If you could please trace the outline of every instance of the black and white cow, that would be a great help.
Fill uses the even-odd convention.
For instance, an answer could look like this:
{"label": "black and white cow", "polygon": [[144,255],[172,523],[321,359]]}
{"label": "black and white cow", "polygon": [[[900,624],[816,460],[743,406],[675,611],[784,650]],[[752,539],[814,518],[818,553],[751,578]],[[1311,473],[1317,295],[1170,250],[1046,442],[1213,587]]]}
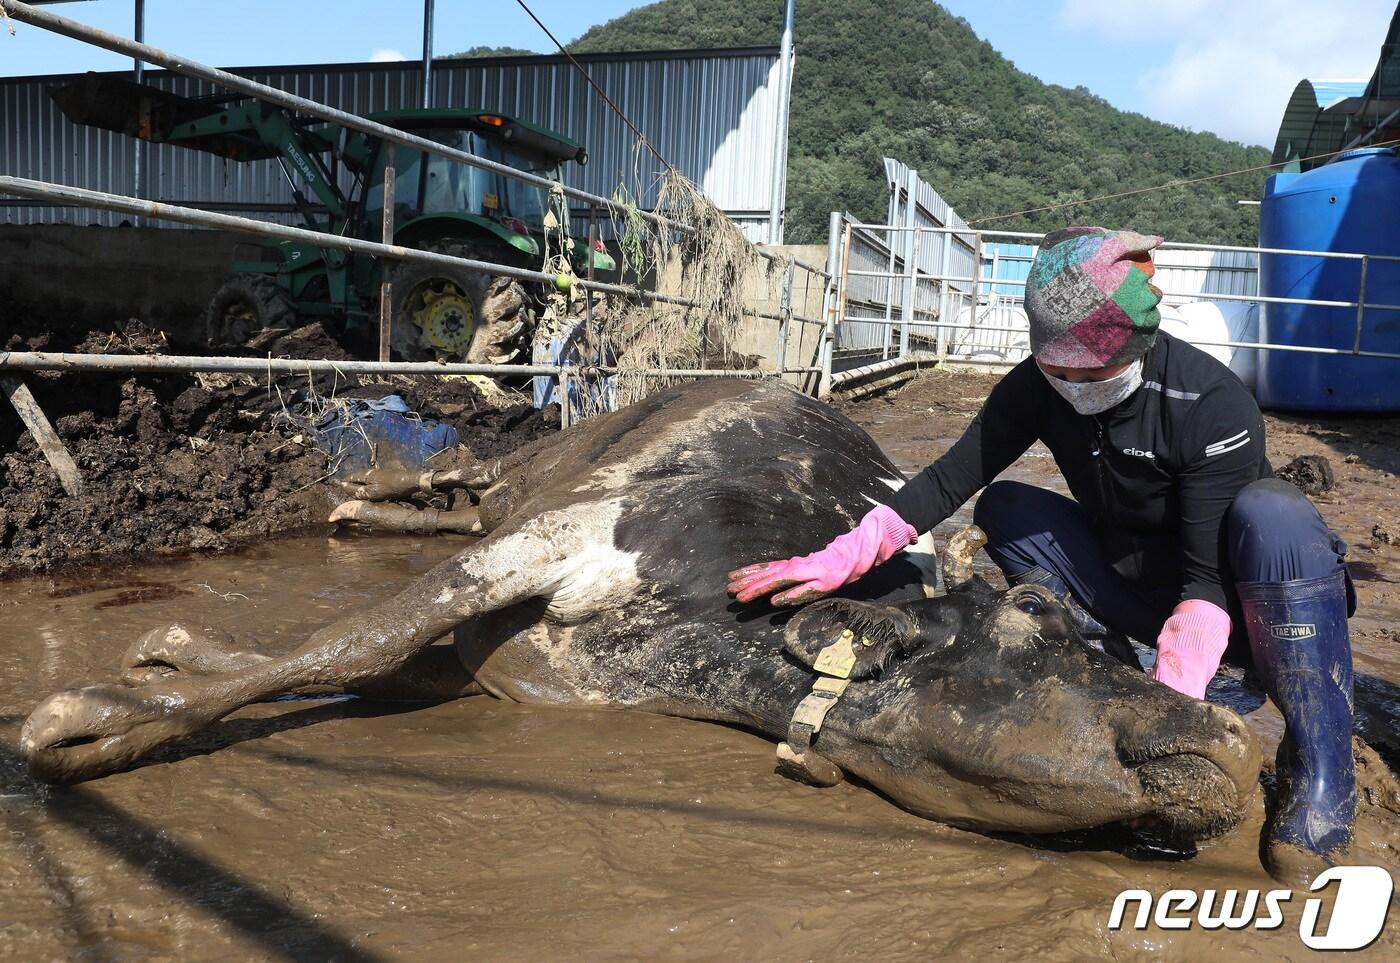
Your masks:
{"label": "black and white cow", "polygon": [[[529,446],[488,470],[479,510],[485,536],[384,604],[326,627],[289,655],[273,658],[230,651],[225,640],[177,626],[151,633],[133,647],[127,660],[131,684],[59,692],[37,707],[23,728],[21,749],[33,772],[50,781],[80,780],[111,772],[254,701],[297,690],[330,686],[368,695],[462,696],[481,693],[530,704],[618,707],[735,724],[781,739],[816,677],[809,665],[846,629],[865,641],[848,688],[828,714],[812,753],[921,816],[983,830],[1057,831],[1149,816],[1189,837],[1217,832],[1238,822],[1256,790],[1260,763],[1254,740],[1234,713],[1178,694],[1098,652],[1076,636],[1056,598],[1035,585],[999,593],[975,578],[936,598],[927,540],[833,598],[793,612],[728,599],[724,575],[742,563],[805,552],[846,530],[900,475],[868,435],[833,409],[774,381],[710,380],[676,388]],[[455,646],[433,644],[455,633]]]}

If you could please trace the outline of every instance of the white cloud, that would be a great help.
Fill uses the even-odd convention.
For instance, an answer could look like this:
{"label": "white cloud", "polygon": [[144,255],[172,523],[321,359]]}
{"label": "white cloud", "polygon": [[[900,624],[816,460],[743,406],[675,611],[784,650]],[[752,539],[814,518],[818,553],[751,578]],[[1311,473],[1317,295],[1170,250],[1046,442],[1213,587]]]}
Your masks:
{"label": "white cloud", "polygon": [[1096,30],[1110,37],[1135,38],[1143,41],[1165,28],[1196,19],[1210,6],[1210,0],[1172,0],[1147,7],[1133,7],[1118,0],[1064,0],[1058,17],[1062,24],[1073,29]]}
{"label": "white cloud", "polygon": [[1066,28],[1099,34],[1103,43],[1143,46],[1154,42],[1166,56],[1148,58],[1136,80],[1145,113],[1157,119],[1241,141],[1272,147],[1289,96],[1302,78],[1370,78],[1395,5],[1393,0],[1278,0],[1178,0],[1147,8],[1125,6],[1118,0],[1063,0],[1059,20]]}
{"label": "white cloud", "polygon": [[402,52],[395,49],[376,49],[371,54],[369,58],[370,62],[380,63],[404,61],[410,59]]}

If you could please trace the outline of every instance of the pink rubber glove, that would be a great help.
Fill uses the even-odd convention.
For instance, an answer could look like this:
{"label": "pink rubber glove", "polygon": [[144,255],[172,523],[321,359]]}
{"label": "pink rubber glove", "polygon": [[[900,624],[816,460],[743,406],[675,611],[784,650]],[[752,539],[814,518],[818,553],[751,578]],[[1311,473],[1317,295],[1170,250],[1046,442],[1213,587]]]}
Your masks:
{"label": "pink rubber glove", "polygon": [[1230,618],[1224,610],[1206,600],[1188,599],[1178,604],[1160,632],[1157,642],[1157,659],[1153,675],[1155,679],[1182,693],[1198,699],[1203,699],[1207,685],[1215,673],[1227,646],[1231,628]]}
{"label": "pink rubber glove", "polygon": [[771,599],[772,604],[780,606],[799,605],[828,594],[863,575],[875,565],[887,560],[918,537],[918,532],[888,506],[880,505],[868,512],[854,530],[838,537],[818,552],[785,560],[755,564],[729,573],[727,591],[741,602],[748,602],[780,589],[786,590]]}

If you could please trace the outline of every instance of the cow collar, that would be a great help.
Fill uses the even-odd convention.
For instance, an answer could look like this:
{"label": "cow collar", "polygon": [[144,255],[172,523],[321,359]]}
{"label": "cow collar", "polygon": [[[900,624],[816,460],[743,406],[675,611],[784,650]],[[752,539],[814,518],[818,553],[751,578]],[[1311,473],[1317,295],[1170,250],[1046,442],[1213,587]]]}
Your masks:
{"label": "cow collar", "polygon": [[811,668],[818,674],[811,692],[797,705],[789,725],[787,740],[779,743],[777,749],[777,771],[785,776],[823,787],[835,786],[845,778],[840,768],[812,749],[812,742],[820,730],[827,715],[849,686],[851,673],[856,661],[856,645],[869,646],[873,642],[863,636],[857,642],[855,634],[850,628],[844,628],[834,642],[820,651]]}

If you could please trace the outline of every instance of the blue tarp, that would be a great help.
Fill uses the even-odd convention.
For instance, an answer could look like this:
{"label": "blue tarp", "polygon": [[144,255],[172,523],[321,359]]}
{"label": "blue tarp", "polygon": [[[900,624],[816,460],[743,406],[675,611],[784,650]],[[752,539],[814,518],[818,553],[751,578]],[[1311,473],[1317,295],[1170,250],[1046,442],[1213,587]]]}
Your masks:
{"label": "blue tarp", "polygon": [[401,396],[391,394],[378,399],[340,399],[320,417],[311,428],[316,445],[328,453],[337,474],[377,467],[422,468],[429,457],[458,444],[459,436],[454,427],[419,417],[410,411]]}

